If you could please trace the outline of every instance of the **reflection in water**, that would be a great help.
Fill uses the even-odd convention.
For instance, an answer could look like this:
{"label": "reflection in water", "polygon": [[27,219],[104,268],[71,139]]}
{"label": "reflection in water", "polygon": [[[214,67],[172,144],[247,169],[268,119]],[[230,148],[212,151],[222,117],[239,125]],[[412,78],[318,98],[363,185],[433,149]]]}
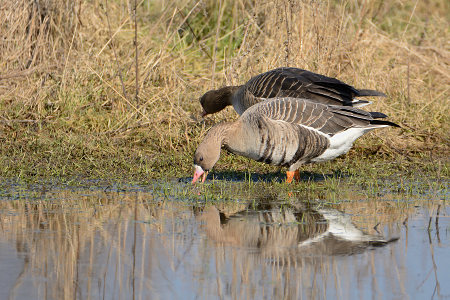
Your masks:
{"label": "reflection in water", "polygon": [[[393,205],[390,201],[343,202],[337,208],[323,207],[316,209],[298,201],[294,204],[282,205],[266,199],[249,204],[235,201],[215,206],[193,207],[181,202],[158,199],[152,192],[141,191],[127,192],[92,190],[53,190],[19,200],[0,200],[0,299],[53,299],[76,298],[81,299],[214,298],[253,299],[346,298],[403,298],[409,295],[439,298],[450,295],[450,288],[441,282],[450,274],[442,265],[449,265],[449,207],[439,203],[427,209],[417,209],[412,206]],[[428,230],[429,216],[436,225],[437,205],[439,205],[441,231]],[[348,212],[359,213],[351,218]],[[367,209],[374,205],[377,209]]]}
{"label": "reflection in water", "polygon": [[243,212],[221,220],[219,210],[214,206],[210,206],[198,219],[206,223],[203,227],[209,238],[217,242],[227,245],[250,248],[253,253],[257,253],[273,262],[297,261],[306,257],[328,255],[348,255],[358,253],[370,246],[381,246],[398,239],[385,240],[382,236],[365,234],[353,224],[350,217],[334,209],[306,210],[296,209],[292,207],[273,207],[268,210],[247,210]]}

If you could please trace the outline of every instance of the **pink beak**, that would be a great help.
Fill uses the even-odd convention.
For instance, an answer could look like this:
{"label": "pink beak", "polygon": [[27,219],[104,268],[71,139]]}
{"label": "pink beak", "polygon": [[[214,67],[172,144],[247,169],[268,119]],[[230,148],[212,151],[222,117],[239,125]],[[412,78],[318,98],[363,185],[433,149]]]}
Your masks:
{"label": "pink beak", "polygon": [[200,116],[204,117],[208,114],[203,108],[202,115]]}
{"label": "pink beak", "polygon": [[199,177],[203,175],[201,183],[202,181],[202,184],[205,180],[207,176],[208,172],[204,172],[204,171],[200,166],[196,165],[195,166],[194,175],[193,177],[192,184],[196,184],[195,183],[199,178]]}

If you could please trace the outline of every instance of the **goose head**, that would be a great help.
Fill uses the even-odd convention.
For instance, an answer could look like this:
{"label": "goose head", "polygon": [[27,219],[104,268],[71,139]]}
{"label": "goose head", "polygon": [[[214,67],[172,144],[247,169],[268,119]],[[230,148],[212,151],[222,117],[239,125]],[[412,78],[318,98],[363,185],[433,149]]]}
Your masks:
{"label": "goose head", "polygon": [[199,177],[203,175],[202,182],[204,182],[208,173],[213,167],[219,159],[220,157],[221,143],[216,140],[212,139],[205,139],[198,147],[194,156],[194,174],[192,183],[194,184],[198,179]]}
{"label": "goose head", "polygon": [[220,111],[227,106],[232,104],[232,99],[234,92],[240,87],[236,86],[228,86],[215,90],[211,90],[205,93],[199,100],[203,108],[202,117],[208,114],[212,114]]}
{"label": "goose head", "polygon": [[220,158],[220,152],[222,147],[229,139],[229,135],[235,124],[233,123],[220,123],[211,128],[208,132],[203,140],[199,145],[194,155],[194,174],[192,183],[194,184],[198,179],[199,177],[203,175],[202,182],[204,182],[208,173],[213,167]]}

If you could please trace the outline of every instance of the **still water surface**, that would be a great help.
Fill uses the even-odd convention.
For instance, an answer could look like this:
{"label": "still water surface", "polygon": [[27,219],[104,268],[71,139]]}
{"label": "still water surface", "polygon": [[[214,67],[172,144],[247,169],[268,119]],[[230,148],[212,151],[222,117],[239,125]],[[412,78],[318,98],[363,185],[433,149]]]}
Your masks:
{"label": "still water surface", "polygon": [[[10,189],[0,193],[0,299],[214,299],[450,299],[450,207],[447,200],[449,194],[430,191],[419,196],[386,194],[372,198],[357,194],[343,199],[336,204],[327,204],[326,198],[320,202],[294,199],[270,199],[258,197],[244,200],[239,198],[222,201],[185,201],[174,194],[167,196],[156,185],[149,187],[73,187],[37,185],[24,187],[11,185]],[[193,189],[187,184],[177,183],[179,189]]]}

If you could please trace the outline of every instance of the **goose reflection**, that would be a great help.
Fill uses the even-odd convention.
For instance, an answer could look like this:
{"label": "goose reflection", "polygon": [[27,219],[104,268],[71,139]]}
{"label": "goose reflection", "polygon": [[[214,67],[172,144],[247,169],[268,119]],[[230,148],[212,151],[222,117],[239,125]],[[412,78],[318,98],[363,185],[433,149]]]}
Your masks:
{"label": "goose reflection", "polygon": [[208,238],[221,245],[247,248],[250,252],[260,254],[266,258],[277,261],[299,257],[312,257],[328,255],[349,255],[362,252],[367,249],[383,246],[398,239],[398,238],[385,239],[382,235],[372,235],[364,232],[353,224],[350,216],[338,210],[329,208],[315,210],[299,205],[275,205],[265,204],[242,211],[227,215],[213,206],[206,208],[197,217]]}

